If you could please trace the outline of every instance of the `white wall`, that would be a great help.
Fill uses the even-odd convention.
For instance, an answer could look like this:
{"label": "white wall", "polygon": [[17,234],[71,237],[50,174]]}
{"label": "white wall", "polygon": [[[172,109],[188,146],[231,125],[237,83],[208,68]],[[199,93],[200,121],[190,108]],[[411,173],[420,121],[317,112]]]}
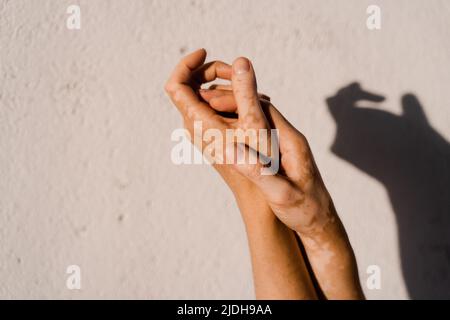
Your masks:
{"label": "white wall", "polygon": [[[423,107],[432,127],[446,139],[450,140],[450,1],[312,1],[208,1],[48,0],[44,1],[0,0],[0,298],[254,298],[250,264],[244,228],[231,194],[213,170],[206,166],[175,166],[170,162],[171,132],[182,125],[178,114],[163,92],[163,85],[170,71],[184,53],[203,46],[208,50],[210,59],[221,59],[230,62],[237,56],[245,55],[254,61],[261,91],[270,95],[276,106],[308,137],[320,169],[347,229],[356,253],[363,285],[367,277],[366,268],[372,264],[380,265],[382,272],[382,290],[365,290],[369,298],[409,298],[402,272],[396,214],[384,184],[330,151],[337,128],[324,100],[340,88],[358,80],[366,90],[384,95],[388,99],[380,104],[364,104],[398,115],[402,113],[400,99],[406,91],[415,94]],[[371,3],[380,5],[382,12],[382,30],[371,31],[366,28],[366,8]],[[82,273],[82,290],[67,290],[65,268],[72,264],[80,265]],[[81,6],[81,30],[67,30],[66,9],[71,3]],[[449,279],[448,271],[441,264],[423,277]],[[441,249],[450,251],[444,242]]]}

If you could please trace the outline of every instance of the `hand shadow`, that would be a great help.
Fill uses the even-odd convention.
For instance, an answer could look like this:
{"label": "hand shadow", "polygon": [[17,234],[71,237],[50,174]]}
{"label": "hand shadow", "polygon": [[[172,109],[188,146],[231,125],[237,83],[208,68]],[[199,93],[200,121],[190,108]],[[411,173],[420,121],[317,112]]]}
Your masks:
{"label": "hand shadow", "polygon": [[[359,101],[381,102],[384,97],[364,91],[357,82],[340,89],[333,97],[328,98],[326,102],[337,126],[337,133],[331,149],[333,153],[375,178],[385,186],[395,214],[397,222],[402,271],[410,297],[414,299],[450,299],[450,145],[440,134],[431,127],[420,103],[414,94],[405,94],[401,100],[403,112],[400,116],[381,110],[357,106]],[[370,211],[361,214],[370,215]]]}

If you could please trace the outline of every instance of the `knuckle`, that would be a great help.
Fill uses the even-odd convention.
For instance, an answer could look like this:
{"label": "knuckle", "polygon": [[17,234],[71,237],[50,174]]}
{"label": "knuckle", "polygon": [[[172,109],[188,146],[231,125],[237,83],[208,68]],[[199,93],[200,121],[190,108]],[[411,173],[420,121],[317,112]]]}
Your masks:
{"label": "knuckle", "polygon": [[197,118],[199,118],[196,112],[191,108],[186,108],[185,112],[183,113],[184,121],[185,123],[189,123],[189,124],[193,125],[194,122],[200,120]]}
{"label": "knuckle", "polygon": [[167,93],[172,96],[173,95],[175,94],[178,89],[178,85],[169,81],[165,84],[164,88],[166,92]]}
{"label": "knuckle", "polygon": [[296,139],[299,146],[299,147],[303,149],[308,148],[308,141],[307,139],[302,133],[298,132],[297,139]]}
{"label": "knuckle", "polygon": [[291,142],[290,144],[291,148],[290,152],[291,152],[296,155],[297,158],[302,161],[308,156],[310,151],[309,144],[305,136],[299,132],[296,132],[296,134],[290,136]]}

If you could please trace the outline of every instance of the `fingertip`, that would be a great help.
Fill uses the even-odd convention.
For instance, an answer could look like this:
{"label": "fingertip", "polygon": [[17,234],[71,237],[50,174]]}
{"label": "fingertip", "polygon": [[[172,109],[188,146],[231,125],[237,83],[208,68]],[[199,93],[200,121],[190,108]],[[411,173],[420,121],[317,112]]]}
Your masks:
{"label": "fingertip", "polygon": [[233,73],[238,75],[247,73],[251,68],[251,63],[249,59],[245,57],[239,57],[235,59],[232,65],[232,67]]}
{"label": "fingertip", "polygon": [[212,108],[218,111],[226,111],[226,105],[221,97],[212,97],[208,102]]}
{"label": "fingertip", "polygon": [[220,75],[219,77],[223,79],[231,80],[232,74],[232,66],[226,63],[222,62],[221,62],[218,67],[218,74]]}
{"label": "fingertip", "polygon": [[[250,60],[244,57],[240,57],[234,60],[233,65],[232,87],[237,107],[239,111],[239,119],[242,121],[250,120],[248,124],[254,125],[256,124],[255,120],[257,117],[258,123],[258,128],[265,126],[264,114],[261,109],[259,98],[257,91],[257,85],[256,78],[253,67],[251,64]],[[246,118],[251,112],[255,117]]]}
{"label": "fingertip", "polygon": [[198,54],[206,58],[207,54],[207,52],[205,48],[201,48],[197,50]]}
{"label": "fingertip", "polygon": [[199,59],[205,61],[207,53],[205,48],[201,48],[196,50],[191,54],[197,56],[198,58]]}
{"label": "fingertip", "polygon": [[196,53],[200,55],[205,55],[206,57],[207,52],[205,48],[200,48],[196,50],[191,53]]}
{"label": "fingertip", "polygon": [[201,48],[194,51],[190,53],[183,58],[184,64],[192,71],[200,66],[205,62],[207,53],[205,49]]}
{"label": "fingertip", "polygon": [[197,49],[189,53],[188,53],[184,56],[185,58],[192,57],[198,57],[198,58],[202,57],[206,57],[207,53],[206,49],[202,48],[198,49]]}

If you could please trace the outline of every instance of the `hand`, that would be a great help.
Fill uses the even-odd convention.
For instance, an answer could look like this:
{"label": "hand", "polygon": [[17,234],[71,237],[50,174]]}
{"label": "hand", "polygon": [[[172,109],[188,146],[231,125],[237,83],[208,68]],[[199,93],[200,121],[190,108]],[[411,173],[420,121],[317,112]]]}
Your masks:
{"label": "hand", "polygon": [[[279,131],[280,171],[274,175],[261,175],[264,165],[259,162],[255,164],[233,164],[236,169],[256,185],[260,189],[274,212],[281,221],[300,234],[311,236],[322,230],[327,223],[335,219],[334,207],[316,166],[306,138],[290,124],[272,104],[269,97],[257,93],[256,78],[251,64],[246,58],[239,58],[233,64],[233,69],[231,73],[232,86],[216,86],[209,90],[201,90],[199,95],[217,111],[229,113],[237,113],[239,119],[232,123],[234,128],[246,129],[251,128],[261,129],[274,128]],[[248,72],[241,72],[237,71],[241,64],[248,65]],[[245,151],[250,153],[252,148],[246,145]]]}
{"label": "hand", "polygon": [[[200,96],[202,84],[213,81],[217,78],[231,80],[231,66],[221,61],[215,61],[204,64],[206,52],[203,48],[188,55],[181,60],[174,70],[166,84],[165,89],[169,96],[180,112],[183,117],[185,127],[188,131],[192,142],[194,142],[194,122],[201,121],[203,130],[214,129],[220,130],[223,132],[233,126],[232,121],[220,115],[220,108],[214,108],[203,99]],[[213,163],[213,165],[229,186],[239,201],[250,194],[253,198],[259,192],[252,182],[228,165],[224,165],[222,160],[222,163]],[[196,146],[203,152],[205,141],[203,136],[197,140],[204,143]],[[220,86],[214,86],[218,90],[223,88]],[[261,95],[262,98],[269,99],[267,96]],[[221,100],[226,105],[227,101]],[[216,157],[220,156],[218,151]]]}
{"label": "hand", "polygon": [[[275,214],[281,221],[299,234],[315,276],[325,296],[330,299],[365,299],[359,282],[355,257],[344,228],[336,212],[331,198],[323,182],[314,160],[306,138],[289,123],[273,105],[270,101],[258,95],[255,75],[251,64],[246,58],[239,58],[232,64],[232,87],[213,88],[213,90],[199,92],[204,100],[209,102],[212,107],[223,112],[237,112],[239,120],[238,124],[243,128],[251,127],[256,123],[257,128],[266,128],[268,122],[271,127],[278,129],[279,138],[280,170],[276,175],[261,175],[262,164],[238,163],[232,164],[236,169],[256,185]],[[256,152],[247,144],[245,151],[251,153]]]}
{"label": "hand", "polygon": [[[222,176],[234,193],[245,223],[251,256],[256,297],[262,299],[316,299],[317,295],[296,238],[293,231],[288,228],[277,219],[266,202],[261,192],[252,182],[229,165],[214,163],[213,165]],[[195,121],[201,121],[204,129],[226,130],[239,127],[239,123],[236,119],[220,116],[220,106],[214,106],[214,100],[211,96],[209,104],[201,98],[201,92],[207,92],[199,90],[202,83],[211,81],[218,77],[231,80],[231,66],[221,62],[214,62],[203,65],[207,53],[203,50],[199,50],[184,58],[175,69],[166,86],[166,90],[173,101],[183,116],[185,125],[192,139],[195,133],[194,127]],[[216,93],[223,89],[229,90],[229,87],[215,86]],[[261,99],[270,100],[267,96],[261,95]],[[198,147],[203,152],[203,142]],[[221,104],[226,102],[226,98],[220,100]],[[223,150],[217,150],[219,154],[223,154]],[[204,142],[203,134],[200,141]]]}
{"label": "hand", "polygon": [[[166,90],[173,101],[183,115],[185,127],[189,130],[192,141],[194,134],[194,121],[201,121],[204,130],[214,128],[224,133],[228,129],[256,130],[276,128],[279,132],[280,172],[273,175],[261,175],[264,166],[261,162],[241,164],[227,165],[222,162],[213,164],[238,197],[242,188],[251,189],[255,184],[262,193],[277,217],[290,228],[302,234],[311,235],[321,230],[326,224],[334,219],[331,199],[327,192],[313,159],[312,153],[304,136],[293,127],[270,102],[267,96],[258,94],[254,70],[250,62],[244,58],[238,58],[232,66],[220,61],[204,64],[206,52],[202,49],[187,56],[178,64],[166,85]],[[212,90],[200,90],[202,84],[217,78],[231,80],[231,87],[217,87]],[[224,152],[227,148],[224,144],[224,150],[215,149],[217,159],[225,160]],[[225,118],[217,112],[237,113],[237,118]],[[244,150],[248,154],[258,148],[253,145],[246,144]],[[240,150],[239,146],[235,146],[235,155]],[[203,136],[198,141],[204,142]],[[270,142],[267,150],[271,149]],[[272,141],[268,136],[267,141]],[[203,144],[198,148],[203,149]]]}
{"label": "hand", "polygon": [[[256,79],[252,64],[245,58],[236,59],[232,67],[220,61],[204,64],[206,53],[203,49],[186,56],[176,68],[166,85],[166,90],[173,101],[183,115],[185,126],[193,138],[195,121],[201,121],[204,129],[215,129],[223,134],[226,130],[238,131],[278,129],[279,149],[273,148],[272,134],[268,131],[269,137],[257,136],[256,142],[246,137],[245,142],[226,144],[215,149],[213,161],[218,159],[223,161],[213,164],[236,195],[242,211],[253,212],[255,206],[262,202],[262,207],[256,210],[266,212],[264,221],[270,221],[271,211],[264,209],[263,198],[281,221],[299,234],[320,287],[327,298],[338,299],[364,298],[358,278],[355,258],[344,228],[336,213],[331,199],[322,180],[305,137],[292,126],[270,102],[268,98],[257,93]],[[305,286],[298,291],[311,296],[311,280],[307,280],[304,263],[295,264],[302,259],[294,238],[280,228],[279,232],[273,233],[268,244],[258,245],[257,248],[267,248],[283,235],[291,246],[287,247],[278,242],[277,252],[284,252],[277,267],[292,265],[286,261],[291,261],[297,270],[296,272],[285,270],[284,275],[293,274],[300,275],[303,280],[298,281]],[[231,165],[223,163],[235,159],[237,153],[247,160],[256,157],[276,159],[280,157],[280,170],[272,175],[261,174],[266,166],[260,162],[253,164],[249,161],[243,163],[235,162]],[[260,228],[261,222],[253,216],[253,223],[245,225],[257,226],[258,232],[249,232],[250,243],[258,243],[267,238],[268,227]],[[231,80],[231,87],[216,87],[211,90],[200,90],[202,84],[218,78]],[[254,250],[253,259],[259,259],[270,251]],[[259,268],[273,259],[265,255],[264,262],[253,263]],[[261,145],[268,141],[272,141],[268,149],[261,149]],[[204,135],[201,136],[199,148],[203,151]],[[223,116],[222,112],[230,113],[236,115],[232,117]],[[296,252],[294,260],[289,253]],[[266,271],[253,273],[267,275]],[[275,226],[271,221],[268,225]]]}

